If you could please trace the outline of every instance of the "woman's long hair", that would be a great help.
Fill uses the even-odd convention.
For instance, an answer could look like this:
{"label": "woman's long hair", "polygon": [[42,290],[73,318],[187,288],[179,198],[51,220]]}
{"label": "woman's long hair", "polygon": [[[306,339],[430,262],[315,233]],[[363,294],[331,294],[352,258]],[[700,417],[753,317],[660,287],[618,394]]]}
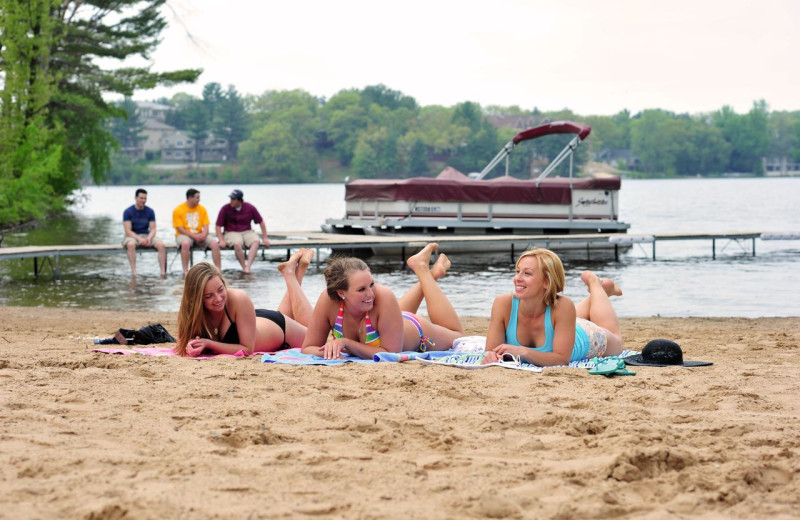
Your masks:
{"label": "woman's long hair", "polygon": [[187,342],[198,336],[212,338],[211,330],[205,319],[203,296],[206,284],[214,277],[219,277],[223,285],[227,288],[225,279],[214,265],[206,262],[202,262],[193,266],[188,272],[184,281],[184,289],[178,316],[178,338],[176,346],[176,353],[185,357]]}
{"label": "woman's long hair", "polygon": [[541,276],[549,282],[547,290],[544,297],[544,302],[546,306],[555,306],[557,299],[558,293],[563,292],[565,285],[565,273],[563,265],[559,257],[553,252],[549,250],[541,248],[537,248],[523,253],[516,262],[517,269],[522,258],[531,257],[536,257]]}

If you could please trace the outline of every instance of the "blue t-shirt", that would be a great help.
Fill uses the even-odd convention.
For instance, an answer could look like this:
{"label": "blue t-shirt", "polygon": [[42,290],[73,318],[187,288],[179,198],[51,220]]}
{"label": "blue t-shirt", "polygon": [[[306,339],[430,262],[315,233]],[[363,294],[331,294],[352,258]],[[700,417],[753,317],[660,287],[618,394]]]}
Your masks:
{"label": "blue t-shirt", "polygon": [[132,231],[137,234],[150,234],[149,222],[155,222],[155,213],[151,208],[146,206],[141,210],[136,209],[135,205],[132,205],[123,212],[123,222],[127,221],[131,222]]}

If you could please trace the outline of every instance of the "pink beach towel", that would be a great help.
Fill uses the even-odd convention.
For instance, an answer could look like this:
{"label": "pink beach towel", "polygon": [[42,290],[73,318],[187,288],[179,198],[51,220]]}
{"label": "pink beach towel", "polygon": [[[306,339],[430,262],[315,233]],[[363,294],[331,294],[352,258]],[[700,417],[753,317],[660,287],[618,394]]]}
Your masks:
{"label": "pink beach towel", "polygon": [[[151,347],[147,348],[135,347],[131,349],[115,348],[102,348],[92,349],[93,352],[109,354],[120,354],[124,355],[135,354],[139,354],[164,357],[167,356],[177,356],[172,347]],[[261,353],[247,354],[243,349],[234,354],[214,354],[204,355],[188,358],[199,360],[225,357],[232,358],[237,358],[248,357],[256,355],[261,355]]]}

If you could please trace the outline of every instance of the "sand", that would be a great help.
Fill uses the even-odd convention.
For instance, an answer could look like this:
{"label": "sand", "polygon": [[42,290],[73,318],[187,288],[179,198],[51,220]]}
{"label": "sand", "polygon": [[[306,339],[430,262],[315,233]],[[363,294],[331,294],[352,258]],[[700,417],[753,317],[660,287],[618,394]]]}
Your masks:
{"label": "sand", "polygon": [[[683,346],[686,358],[713,361],[711,368],[637,367],[637,376],[607,378],[574,368],[547,369],[540,374],[497,368],[471,371],[413,363],[309,367],[263,364],[256,358],[199,360],[94,354],[91,338],[157,321],[177,333],[175,314],[114,312],[50,308],[0,308],[0,518],[127,518],[648,518],[800,518],[800,319],[622,319],[628,347],[639,347],[656,336],[674,339]],[[484,333],[487,318],[465,319],[470,334]]]}

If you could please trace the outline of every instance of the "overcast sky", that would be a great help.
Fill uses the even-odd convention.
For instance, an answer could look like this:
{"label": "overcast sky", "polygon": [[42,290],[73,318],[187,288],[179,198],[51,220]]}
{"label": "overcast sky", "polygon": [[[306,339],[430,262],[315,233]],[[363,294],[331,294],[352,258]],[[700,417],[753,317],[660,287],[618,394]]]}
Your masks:
{"label": "overcast sky", "polygon": [[239,0],[169,0],[167,15],[170,25],[157,52],[152,56],[153,70],[205,69],[197,84],[137,93],[136,99],[150,99],[182,91],[199,95],[205,83],[233,84],[240,93],[259,94],[269,90],[303,89],[313,95],[329,98],[339,90],[381,84],[415,98],[419,104],[451,106],[462,101],[545,110],[569,108],[579,115],[613,114],[625,108],[634,113],[650,107],[692,113],[712,111],[730,104],[739,114],[749,110],[754,100],[765,99],[771,110],[800,110],[800,69],[797,55],[800,50],[800,0],[497,0],[491,1],[411,0],[396,1],[362,0],[249,1]]}

